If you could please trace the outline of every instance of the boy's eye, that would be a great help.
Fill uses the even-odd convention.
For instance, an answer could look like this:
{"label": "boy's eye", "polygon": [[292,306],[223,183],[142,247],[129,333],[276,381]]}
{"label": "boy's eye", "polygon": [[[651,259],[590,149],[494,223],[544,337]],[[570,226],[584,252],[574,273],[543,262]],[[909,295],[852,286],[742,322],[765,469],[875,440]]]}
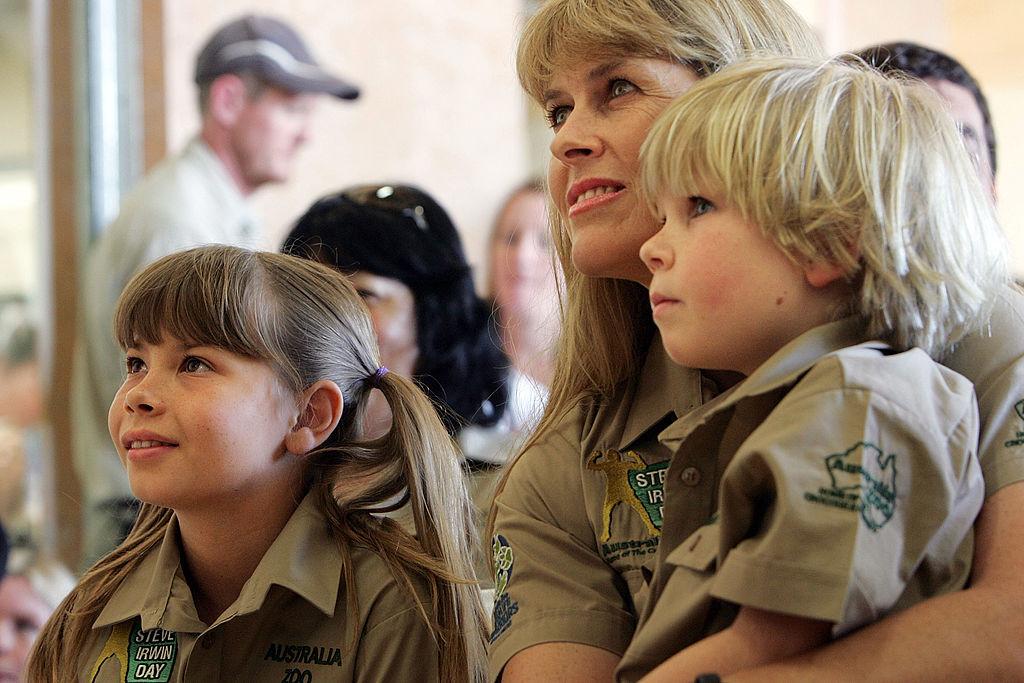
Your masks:
{"label": "boy's eye", "polygon": [[689,197],[690,208],[689,217],[692,218],[703,215],[710,212],[715,207],[710,201],[703,197],[697,196]]}
{"label": "boy's eye", "polygon": [[182,369],[188,373],[193,373],[205,371],[210,369],[209,365],[206,362],[199,358],[194,356],[187,356],[182,363]]}
{"label": "boy's eye", "polygon": [[126,359],[126,370],[128,375],[137,373],[143,370],[145,366],[142,360],[138,357],[128,356]]}
{"label": "boy's eye", "polygon": [[625,79],[614,79],[610,85],[609,91],[612,97],[619,97],[636,90],[636,85]]}

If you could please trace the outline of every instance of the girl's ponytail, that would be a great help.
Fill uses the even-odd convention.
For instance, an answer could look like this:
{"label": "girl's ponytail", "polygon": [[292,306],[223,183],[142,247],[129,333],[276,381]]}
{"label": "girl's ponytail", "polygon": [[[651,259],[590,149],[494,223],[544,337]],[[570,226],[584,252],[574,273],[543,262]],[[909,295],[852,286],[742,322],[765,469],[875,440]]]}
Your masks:
{"label": "girl's ponytail", "polygon": [[[461,453],[444,428],[432,403],[411,380],[382,368],[367,377],[357,403],[361,403],[372,388],[380,389],[391,409],[392,425],[388,433],[376,440],[355,445],[339,444],[322,452],[312,470],[317,475],[313,485],[321,496],[321,503],[344,547],[351,544],[370,548],[384,559],[394,574],[419,601],[412,577],[420,577],[429,586],[430,610],[420,603],[421,613],[439,640],[441,681],[457,682],[482,680],[486,677],[484,636],[486,627],[479,589],[472,575],[475,546],[472,506],[465,487]],[[407,498],[416,530],[415,539],[394,520],[374,514],[385,511],[384,501]]]}

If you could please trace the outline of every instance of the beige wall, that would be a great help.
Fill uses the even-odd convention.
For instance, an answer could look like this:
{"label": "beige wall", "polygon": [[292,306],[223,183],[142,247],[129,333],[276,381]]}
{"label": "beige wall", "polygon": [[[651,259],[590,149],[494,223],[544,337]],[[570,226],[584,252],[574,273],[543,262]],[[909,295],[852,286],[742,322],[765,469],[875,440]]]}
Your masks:
{"label": "beige wall", "polygon": [[1014,190],[1024,185],[1024,156],[1018,151],[1024,148],[1024,123],[1018,113],[1024,109],[1024,54],[1018,28],[1024,24],[1024,4],[1018,0],[790,0],[791,4],[817,28],[829,52],[859,49],[877,43],[899,40],[910,40],[946,51],[962,62],[980,83],[990,104],[998,143],[998,169],[997,180],[1001,220],[1008,239],[1013,266],[1018,275],[1024,276],[1024,193]]}
{"label": "beige wall", "polygon": [[168,148],[176,151],[199,126],[191,77],[195,54],[216,25],[245,11],[265,12],[287,19],[303,34],[317,58],[363,87],[364,96],[353,105],[325,98],[319,107],[311,143],[301,155],[299,172],[288,185],[262,189],[256,196],[256,205],[264,220],[268,247],[275,248],[296,217],[319,195],[354,183],[396,179],[419,184],[436,196],[450,211],[462,232],[472,262],[480,264],[492,216],[503,196],[527,173],[526,110],[513,71],[514,36],[520,21],[518,1],[445,0],[442,4],[431,0],[294,0],[290,2],[241,0],[176,0],[164,3]]}

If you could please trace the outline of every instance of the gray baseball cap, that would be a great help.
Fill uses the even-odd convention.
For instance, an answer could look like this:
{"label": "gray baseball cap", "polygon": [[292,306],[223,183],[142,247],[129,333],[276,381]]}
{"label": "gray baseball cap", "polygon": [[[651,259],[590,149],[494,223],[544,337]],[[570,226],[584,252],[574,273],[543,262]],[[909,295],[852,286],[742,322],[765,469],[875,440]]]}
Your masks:
{"label": "gray baseball cap", "polygon": [[250,71],[269,84],[295,92],[326,93],[342,99],[352,100],[359,96],[359,89],[352,84],[325,71],[316,63],[304,42],[295,30],[280,20],[268,16],[246,15],[230,22],[218,29],[201,50],[196,62],[195,79],[196,84],[208,83],[223,74]]}

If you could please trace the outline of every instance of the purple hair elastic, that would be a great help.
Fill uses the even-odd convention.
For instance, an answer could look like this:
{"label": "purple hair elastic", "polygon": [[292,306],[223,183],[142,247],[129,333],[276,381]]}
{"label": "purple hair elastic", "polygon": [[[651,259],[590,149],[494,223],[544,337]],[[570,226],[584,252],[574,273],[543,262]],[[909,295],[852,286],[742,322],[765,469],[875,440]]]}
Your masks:
{"label": "purple hair elastic", "polygon": [[371,377],[371,385],[376,388],[379,388],[382,379],[389,371],[387,367],[381,365]]}

